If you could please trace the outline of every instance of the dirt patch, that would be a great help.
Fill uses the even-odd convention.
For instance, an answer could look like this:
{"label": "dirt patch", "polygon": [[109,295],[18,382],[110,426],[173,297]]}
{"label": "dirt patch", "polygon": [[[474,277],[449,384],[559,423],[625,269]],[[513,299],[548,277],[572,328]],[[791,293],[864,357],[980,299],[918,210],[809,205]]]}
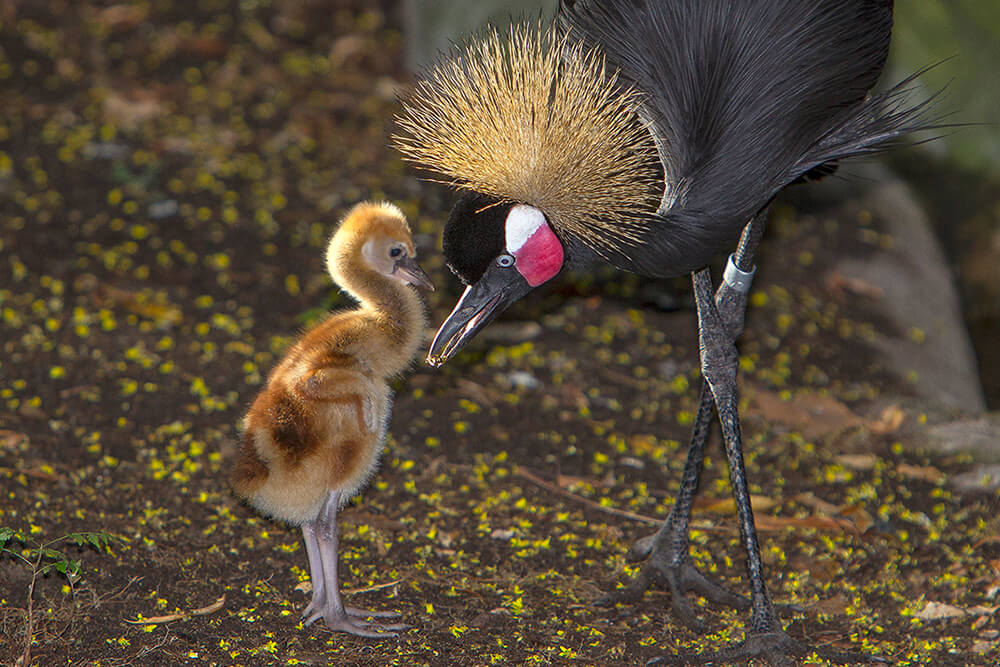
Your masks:
{"label": "dirt patch", "polygon": [[[50,572],[34,584],[32,657],[37,665],[312,664],[368,665],[639,664],[664,651],[716,646],[741,636],[744,619],[732,611],[702,607],[712,633],[699,637],[670,619],[666,595],[656,591],[629,608],[598,610],[588,603],[634,571],[623,556],[670,509],[699,384],[693,313],[643,308],[648,283],[611,274],[575,277],[536,295],[441,371],[420,366],[398,387],[387,456],[371,486],[343,515],[344,584],[361,605],[398,610],[413,628],[396,639],[369,641],[297,625],[308,598],[306,560],[297,530],[263,519],[233,500],[225,484],[238,421],[289,338],[319,310],[344,304],[323,273],[322,251],[335,218],[360,198],[398,201],[418,231],[423,263],[440,288],[431,296],[432,319],[439,322],[459,292],[435,248],[450,194],[414,179],[386,146],[401,72],[399,10],[363,2],[201,0],[195,3],[0,2],[4,104],[0,106],[0,489],[0,523],[41,544],[75,531],[104,531],[121,538],[106,549],[61,545],[67,556],[82,562],[78,581]],[[1000,580],[1000,502],[996,496],[954,494],[946,481],[967,462],[913,455],[896,444],[898,419],[868,415],[867,403],[906,395],[865,341],[881,327],[857,303],[878,295],[829,283],[823,265],[829,252],[879,242],[878,222],[848,205],[819,213],[780,208],[769,236],[741,359],[745,381],[747,459],[754,495],[762,497],[763,550],[773,597],[806,609],[785,614],[792,636],[838,646],[861,646],[902,664],[991,665],[1000,654],[996,598]],[[739,591],[746,586],[723,459],[715,442],[708,464],[692,553],[697,563]],[[0,661],[11,665],[24,653],[29,566],[7,555],[0,560]],[[677,304],[689,298],[679,282]]]}

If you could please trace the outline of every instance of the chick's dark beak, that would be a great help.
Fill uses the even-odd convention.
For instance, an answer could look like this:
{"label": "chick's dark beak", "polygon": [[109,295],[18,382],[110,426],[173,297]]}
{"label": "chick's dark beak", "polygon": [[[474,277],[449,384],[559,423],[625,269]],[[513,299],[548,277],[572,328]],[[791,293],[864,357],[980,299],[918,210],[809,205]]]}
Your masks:
{"label": "chick's dark beak", "polygon": [[476,283],[469,285],[452,311],[439,328],[429,350],[426,360],[430,366],[440,366],[458,351],[483,328],[505,309],[528,293],[532,288],[518,272],[510,267],[501,267],[493,264]]}
{"label": "chick's dark beak", "polygon": [[432,291],[435,289],[429,278],[422,269],[412,257],[408,255],[398,260],[394,263],[393,273],[401,278],[410,285],[418,286]]}

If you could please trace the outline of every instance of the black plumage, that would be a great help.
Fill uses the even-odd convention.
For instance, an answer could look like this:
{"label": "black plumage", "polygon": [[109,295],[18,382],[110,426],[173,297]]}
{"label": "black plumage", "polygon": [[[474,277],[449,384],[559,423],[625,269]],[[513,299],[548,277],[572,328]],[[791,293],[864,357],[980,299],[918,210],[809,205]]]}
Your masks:
{"label": "black plumage", "polygon": [[[636,600],[653,582],[670,588],[673,610],[688,626],[703,627],[685,597],[692,590],[717,603],[752,610],[745,642],[716,652],[666,658],[672,662],[717,664],[759,658],[784,666],[813,650],[786,635],[770,599],[750,501],[738,415],[736,339],[741,335],[754,261],[772,199],[788,185],[829,175],[843,159],[879,151],[924,124],[925,103],[907,104],[904,83],[879,94],[872,92],[886,61],[892,24],[891,0],[562,0],[554,27],[534,37],[529,27],[514,27],[506,41],[493,30],[431,71],[404,105],[397,145],[411,161],[439,173],[463,192],[443,231],[447,263],[468,287],[438,332],[427,357],[430,364],[441,365],[505,308],[567,267],[600,261],[653,278],[691,273],[697,308],[702,377],[701,400],[676,503],[658,534],[641,544],[646,561],[635,580],[598,602],[606,604]],[[689,555],[689,522],[713,411],[718,413],[746,557],[750,599],[730,593],[697,571]],[[708,263],[735,246],[721,282],[714,294]],[[823,649],[814,651],[835,662],[866,662],[880,659]]]}
{"label": "black plumage", "polygon": [[643,103],[665,172],[667,189],[656,220],[644,228],[640,240],[609,260],[624,269],[651,276],[679,276],[706,265],[722,251],[733,246],[744,224],[784,187],[808,174],[819,176],[838,160],[884,148],[886,143],[919,127],[921,104],[899,112],[899,89],[870,96],[887,58],[892,22],[891,2],[883,0],[699,0],[695,1],[617,0],[598,2],[582,0],[562,3],[558,21],[570,34],[601,50],[612,66],[644,93]]}

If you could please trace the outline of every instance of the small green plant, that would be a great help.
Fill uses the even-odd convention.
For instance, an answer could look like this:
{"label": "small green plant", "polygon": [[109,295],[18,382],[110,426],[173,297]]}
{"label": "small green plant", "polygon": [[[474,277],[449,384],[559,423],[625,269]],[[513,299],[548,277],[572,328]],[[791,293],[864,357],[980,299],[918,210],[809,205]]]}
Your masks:
{"label": "small green plant", "polygon": [[34,620],[33,601],[35,585],[39,577],[45,576],[54,570],[66,578],[71,588],[80,580],[81,561],[73,559],[65,552],[55,547],[69,543],[79,546],[89,546],[100,551],[108,548],[112,544],[122,539],[105,532],[84,532],[70,533],[46,542],[40,542],[23,532],[7,527],[0,527],[0,555],[7,555],[22,562],[32,570],[32,576],[28,588],[26,614],[25,649],[18,663],[26,666],[31,664],[31,650],[34,633]]}

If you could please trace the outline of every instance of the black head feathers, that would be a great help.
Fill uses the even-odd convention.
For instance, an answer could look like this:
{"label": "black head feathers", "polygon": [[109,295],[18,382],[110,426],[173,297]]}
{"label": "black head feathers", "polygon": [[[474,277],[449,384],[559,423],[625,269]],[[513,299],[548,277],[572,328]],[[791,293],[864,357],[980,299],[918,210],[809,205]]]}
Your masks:
{"label": "black head feathers", "polygon": [[496,256],[503,252],[505,243],[505,221],[512,205],[483,194],[469,192],[460,197],[453,208],[443,233],[443,250],[448,266],[464,284],[471,284],[479,279]]}

